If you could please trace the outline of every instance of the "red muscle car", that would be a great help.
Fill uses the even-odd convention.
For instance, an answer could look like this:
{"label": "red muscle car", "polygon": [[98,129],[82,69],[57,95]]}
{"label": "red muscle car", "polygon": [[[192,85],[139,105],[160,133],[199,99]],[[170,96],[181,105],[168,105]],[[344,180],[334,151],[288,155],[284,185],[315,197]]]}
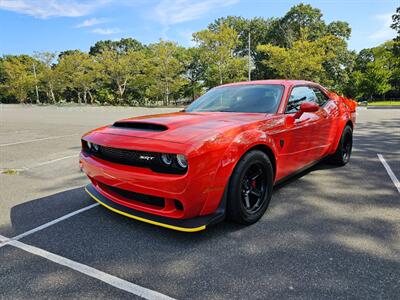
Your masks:
{"label": "red muscle car", "polygon": [[177,230],[192,232],[201,230],[226,218],[244,224],[252,224],[262,217],[271,199],[273,186],[325,158],[336,165],[344,165],[349,161],[352,148],[352,134],[355,123],[355,102],[331,92],[313,82],[289,80],[265,80],[228,84],[213,88],[180,112],[146,116],[125,119],[89,132],[82,137],[82,150],[80,156],[80,165],[92,182],[85,189],[97,201],[108,209],[134,219]]}

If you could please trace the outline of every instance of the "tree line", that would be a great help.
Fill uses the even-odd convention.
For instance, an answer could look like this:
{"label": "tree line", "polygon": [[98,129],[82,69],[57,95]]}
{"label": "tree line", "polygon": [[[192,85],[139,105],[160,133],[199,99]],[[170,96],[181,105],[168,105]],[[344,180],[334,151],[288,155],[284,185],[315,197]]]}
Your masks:
{"label": "tree line", "polygon": [[[106,40],[95,43],[88,53],[78,50],[68,50],[60,53],[36,52],[32,55],[5,55],[0,58],[0,103],[47,103],[52,104],[68,102],[108,105],[172,105],[185,101],[190,102],[210,88],[225,83],[247,80],[249,66],[252,80],[280,78],[301,79],[315,81],[337,92],[353,98],[363,99],[400,97],[400,6],[394,14],[392,28],[397,31],[397,37],[374,48],[364,49],[357,53],[348,49],[347,42],[352,32],[348,22],[338,21],[326,23],[320,10],[309,5],[301,4],[293,6],[282,18],[247,18],[232,16],[217,19],[205,29],[192,34],[196,47],[185,48],[172,41],[161,40],[156,43],[145,45],[131,37],[116,41]],[[249,49],[249,36],[252,45]]]}

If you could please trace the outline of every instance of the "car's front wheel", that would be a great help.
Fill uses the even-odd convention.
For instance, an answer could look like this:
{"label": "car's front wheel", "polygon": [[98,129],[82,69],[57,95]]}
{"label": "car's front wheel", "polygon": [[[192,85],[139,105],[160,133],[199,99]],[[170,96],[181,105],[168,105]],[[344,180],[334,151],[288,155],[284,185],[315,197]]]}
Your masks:
{"label": "car's front wheel", "polygon": [[265,212],[272,196],[273,178],[273,167],[269,158],[266,154],[261,151],[255,150],[247,153],[240,159],[232,174],[230,179],[228,192],[227,213],[228,218],[239,223],[246,224],[253,224],[261,218]]}

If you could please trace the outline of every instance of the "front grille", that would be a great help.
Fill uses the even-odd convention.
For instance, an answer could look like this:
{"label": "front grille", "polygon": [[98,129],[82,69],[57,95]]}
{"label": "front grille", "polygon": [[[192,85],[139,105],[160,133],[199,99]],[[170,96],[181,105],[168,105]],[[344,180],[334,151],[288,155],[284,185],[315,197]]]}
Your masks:
{"label": "front grille", "polygon": [[121,149],[101,146],[99,146],[99,151],[95,153],[91,153],[95,156],[108,161],[128,165],[145,167],[150,166],[157,161],[159,161],[159,157],[158,153],[138,151]]}
{"label": "front grille", "polygon": [[118,188],[107,185],[102,183],[98,183],[100,187],[101,188],[106,191],[116,195],[117,197],[120,196],[124,198],[124,200],[133,201],[139,202],[148,205],[155,206],[158,208],[162,208],[165,206],[165,202],[164,198],[138,193]]}
{"label": "front grille", "polygon": [[94,151],[88,148],[86,141],[82,140],[82,147],[83,151],[87,154],[101,159],[107,161],[119,164],[140,167],[151,169],[152,171],[160,173],[175,174],[185,174],[188,170],[180,168],[175,164],[171,166],[166,166],[161,162],[160,153],[154,152],[145,151],[131,150],[109,147],[98,145],[98,150]]}

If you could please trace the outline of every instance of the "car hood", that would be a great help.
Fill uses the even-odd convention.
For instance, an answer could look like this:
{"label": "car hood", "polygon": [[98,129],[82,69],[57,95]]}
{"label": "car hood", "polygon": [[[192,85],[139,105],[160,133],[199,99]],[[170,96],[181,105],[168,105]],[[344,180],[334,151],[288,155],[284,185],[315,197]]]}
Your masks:
{"label": "car hood", "polygon": [[179,112],[172,113],[153,115],[124,119],[116,122],[112,125],[103,127],[95,131],[96,133],[121,135],[125,136],[159,140],[178,143],[189,143],[193,140],[197,140],[207,138],[231,129],[271,118],[273,114],[255,113],[212,112],[188,113],[190,112]]}

